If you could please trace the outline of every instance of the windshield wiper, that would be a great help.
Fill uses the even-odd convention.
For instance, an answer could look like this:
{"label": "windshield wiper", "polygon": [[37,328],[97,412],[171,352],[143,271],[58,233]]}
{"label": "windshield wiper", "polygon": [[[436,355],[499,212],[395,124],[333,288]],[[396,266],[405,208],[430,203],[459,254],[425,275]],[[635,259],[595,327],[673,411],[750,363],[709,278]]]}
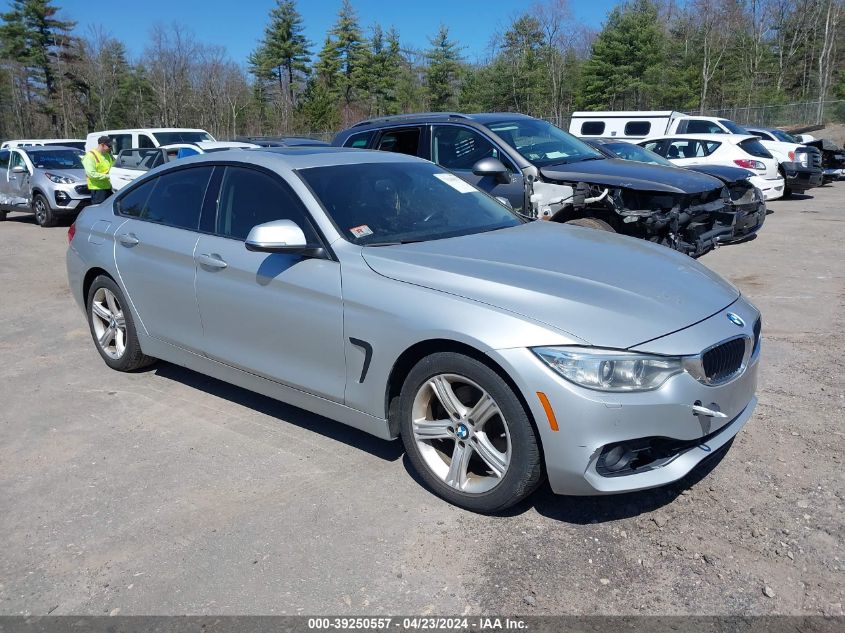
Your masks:
{"label": "windshield wiper", "polygon": [[392,241],[376,242],[372,242],[362,245],[365,246],[374,246],[378,247],[383,246],[391,246],[408,244],[421,242],[425,240],[419,239],[411,239],[407,240]]}

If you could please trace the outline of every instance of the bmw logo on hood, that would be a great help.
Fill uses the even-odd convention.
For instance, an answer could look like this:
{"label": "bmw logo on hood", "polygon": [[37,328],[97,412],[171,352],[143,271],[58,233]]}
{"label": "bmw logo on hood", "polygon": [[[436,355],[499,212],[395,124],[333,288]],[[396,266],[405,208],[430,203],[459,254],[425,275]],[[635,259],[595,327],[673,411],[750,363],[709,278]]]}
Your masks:
{"label": "bmw logo on hood", "polygon": [[726,315],[729,320],[736,325],[740,327],[744,327],[745,323],[743,319],[735,313],[729,312]]}

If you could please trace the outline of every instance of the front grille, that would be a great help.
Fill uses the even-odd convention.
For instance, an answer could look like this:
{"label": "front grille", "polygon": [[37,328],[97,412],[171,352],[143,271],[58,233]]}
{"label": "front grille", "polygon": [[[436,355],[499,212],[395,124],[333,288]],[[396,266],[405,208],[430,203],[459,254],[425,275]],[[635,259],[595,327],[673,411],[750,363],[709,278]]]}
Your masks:
{"label": "front grille", "polygon": [[724,381],[734,375],[741,369],[745,353],[745,338],[736,338],[716,346],[705,352],[702,357],[702,365],[706,378],[712,383]]}
{"label": "front grille", "polygon": [[87,185],[77,185],[75,188],[76,193],[80,194],[81,195],[86,195],[90,194],[90,191]]}

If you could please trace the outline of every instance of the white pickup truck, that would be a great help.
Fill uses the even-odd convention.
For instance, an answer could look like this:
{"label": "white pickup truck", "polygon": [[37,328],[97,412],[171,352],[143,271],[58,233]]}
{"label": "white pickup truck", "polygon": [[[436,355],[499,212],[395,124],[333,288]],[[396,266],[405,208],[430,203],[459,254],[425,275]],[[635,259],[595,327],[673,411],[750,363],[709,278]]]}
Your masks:
{"label": "white pickup truck", "polygon": [[[616,138],[634,141],[660,136],[679,134],[725,134],[760,135],[724,118],[684,114],[676,111],[598,111],[594,112],[582,111],[573,113],[570,123],[570,133],[580,137]],[[821,184],[820,152],[802,144],[775,139],[761,138],[761,143],[779,163],[779,170],[785,182],[787,193],[799,193]]]}

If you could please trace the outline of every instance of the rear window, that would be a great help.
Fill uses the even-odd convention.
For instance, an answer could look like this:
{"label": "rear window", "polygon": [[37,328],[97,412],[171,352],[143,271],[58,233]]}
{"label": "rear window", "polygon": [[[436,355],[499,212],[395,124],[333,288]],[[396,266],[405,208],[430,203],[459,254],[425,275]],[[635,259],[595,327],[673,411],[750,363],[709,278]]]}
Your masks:
{"label": "rear window", "polygon": [[344,143],[344,147],[359,148],[367,148],[374,133],[373,131],[372,131],[350,135]]}
{"label": "rear window", "polygon": [[586,136],[592,136],[603,135],[605,128],[605,123],[601,121],[587,121],[582,124],[580,134]]}
{"label": "rear window", "polygon": [[624,133],[627,136],[644,136],[649,134],[651,127],[651,122],[647,121],[632,121],[625,124]]}
{"label": "rear window", "polygon": [[747,153],[752,156],[764,158],[772,158],[772,156],[757,138],[747,139],[738,143],[739,147],[743,149]]}

